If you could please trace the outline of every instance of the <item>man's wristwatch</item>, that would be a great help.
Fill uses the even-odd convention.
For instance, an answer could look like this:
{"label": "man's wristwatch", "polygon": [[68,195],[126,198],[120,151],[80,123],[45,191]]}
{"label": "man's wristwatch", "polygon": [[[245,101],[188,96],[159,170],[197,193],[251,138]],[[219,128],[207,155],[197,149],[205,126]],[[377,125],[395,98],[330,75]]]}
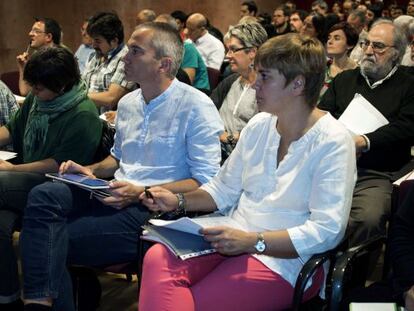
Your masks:
{"label": "man's wristwatch", "polygon": [[256,250],[259,254],[264,253],[264,252],[266,249],[266,245],[263,234],[262,233],[258,233],[257,236],[257,241],[255,245],[254,246]]}

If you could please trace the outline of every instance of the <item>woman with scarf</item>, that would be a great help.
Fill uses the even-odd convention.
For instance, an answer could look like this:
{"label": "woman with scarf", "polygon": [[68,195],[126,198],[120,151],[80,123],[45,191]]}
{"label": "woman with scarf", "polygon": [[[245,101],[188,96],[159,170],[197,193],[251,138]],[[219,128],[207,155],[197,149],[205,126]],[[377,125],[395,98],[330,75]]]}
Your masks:
{"label": "woman with scarf", "polygon": [[11,143],[18,156],[11,162],[0,159],[0,280],[0,310],[22,310],[17,271],[17,265],[12,243],[12,233],[19,229],[22,215],[26,204],[27,196],[32,187],[45,181],[44,173],[57,172],[61,162],[71,159],[79,163],[86,164],[91,163],[101,139],[102,125],[95,106],[92,101],[88,99],[86,86],[81,80],[76,60],[70,51],[62,47],[51,47],[37,51],[31,58],[24,68],[24,79],[33,88],[26,98],[22,107],[5,126],[0,127],[0,147]]}

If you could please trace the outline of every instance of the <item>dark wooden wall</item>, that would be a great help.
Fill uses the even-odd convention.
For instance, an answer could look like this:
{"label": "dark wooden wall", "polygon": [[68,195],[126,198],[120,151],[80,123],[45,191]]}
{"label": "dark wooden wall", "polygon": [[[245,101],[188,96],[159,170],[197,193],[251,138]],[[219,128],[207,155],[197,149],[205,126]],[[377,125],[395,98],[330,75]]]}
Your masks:
{"label": "dark wooden wall", "polygon": [[[219,28],[222,32],[226,31],[229,25],[237,22],[239,18],[240,0],[182,0],[178,1],[160,0],[15,0],[11,1],[0,0],[0,9],[1,32],[0,39],[0,73],[9,71],[16,70],[15,57],[26,50],[29,41],[28,33],[33,23],[33,17],[38,16],[51,17],[55,19],[61,24],[64,34],[63,43],[75,52],[80,42],[80,33],[79,29],[83,19],[98,11],[107,10],[115,10],[123,21],[125,30],[125,37],[128,38],[133,31],[136,13],[141,9],[148,8],[155,10],[157,14],[164,13],[169,13],[177,9],[187,12],[201,12],[209,18],[212,24]],[[257,0],[260,11],[272,13],[274,8],[283,1],[279,0]]]}
{"label": "dark wooden wall", "polygon": [[[64,34],[63,43],[75,52],[81,40],[79,29],[83,19],[98,11],[107,10],[114,10],[118,13],[124,24],[126,39],[130,36],[134,27],[135,16],[138,11],[145,8],[151,8],[158,14],[171,12],[178,9],[188,12],[200,12],[206,15],[215,26],[225,33],[229,25],[236,23],[239,18],[239,12],[241,0],[180,0],[176,1],[170,0],[11,0],[0,0],[0,19],[1,23],[0,46],[0,73],[16,70],[15,57],[27,49],[28,41],[28,33],[33,23],[33,17],[42,16],[55,18],[62,26]],[[271,14],[278,5],[284,2],[284,0],[256,0],[260,12],[267,12]],[[296,0],[298,7],[308,11],[313,0]],[[399,0],[399,4],[406,4],[408,0]],[[330,5],[333,0],[326,0]]]}

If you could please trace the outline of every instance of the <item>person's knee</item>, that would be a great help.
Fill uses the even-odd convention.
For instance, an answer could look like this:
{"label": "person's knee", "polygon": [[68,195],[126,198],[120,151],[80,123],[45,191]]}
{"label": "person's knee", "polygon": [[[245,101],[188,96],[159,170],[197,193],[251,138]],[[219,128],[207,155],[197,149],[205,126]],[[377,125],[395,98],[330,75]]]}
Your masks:
{"label": "person's knee", "polygon": [[155,263],[159,261],[169,257],[169,253],[170,251],[163,245],[159,243],[156,243],[156,244],[149,248],[144,257],[144,266]]}
{"label": "person's knee", "polygon": [[34,187],[29,193],[27,207],[25,211],[25,218],[28,218],[42,216],[42,217],[53,216],[57,213],[58,214],[65,211],[66,207],[72,205],[72,198],[70,189],[67,185],[60,183],[51,182],[47,182]]}

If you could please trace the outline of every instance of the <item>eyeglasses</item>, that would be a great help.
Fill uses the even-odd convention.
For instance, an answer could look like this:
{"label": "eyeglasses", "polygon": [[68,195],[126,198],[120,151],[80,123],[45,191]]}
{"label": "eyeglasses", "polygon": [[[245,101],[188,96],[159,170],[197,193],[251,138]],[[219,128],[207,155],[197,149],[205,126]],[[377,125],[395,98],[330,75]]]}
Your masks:
{"label": "eyeglasses", "polygon": [[369,46],[371,46],[374,53],[378,53],[379,54],[384,53],[387,48],[394,47],[393,45],[387,45],[383,43],[379,42],[372,42],[368,40],[364,40],[359,43],[361,48],[361,49],[365,51],[368,47]]}
{"label": "eyeglasses", "polygon": [[240,51],[248,49],[250,49],[253,47],[245,47],[237,48],[229,47],[227,53],[230,54],[234,54]]}
{"label": "eyeglasses", "polygon": [[38,34],[45,33],[47,32],[37,29],[31,29],[29,33],[33,33]]}

